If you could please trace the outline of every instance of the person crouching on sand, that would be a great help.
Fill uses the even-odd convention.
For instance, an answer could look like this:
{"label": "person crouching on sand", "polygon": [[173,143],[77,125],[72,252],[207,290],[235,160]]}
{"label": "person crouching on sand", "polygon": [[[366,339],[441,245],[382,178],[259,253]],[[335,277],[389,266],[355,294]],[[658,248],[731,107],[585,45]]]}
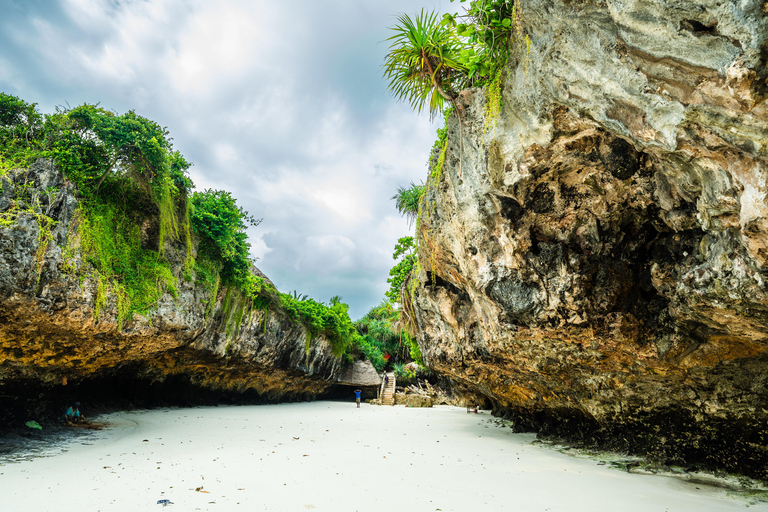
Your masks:
{"label": "person crouching on sand", "polygon": [[65,415],[65,422],[68,424],[75,424],[83,422],[84,419],[81,414],[79,410],[80,402],[75,402],[73,406],[71,406],[66,410]]}
{"label": "person crouching on sand", "polygon": [[353,392],[355,393],[356,399],[357,408],[360,408],[361,394],[361,390],[359,389],[357,389]]}

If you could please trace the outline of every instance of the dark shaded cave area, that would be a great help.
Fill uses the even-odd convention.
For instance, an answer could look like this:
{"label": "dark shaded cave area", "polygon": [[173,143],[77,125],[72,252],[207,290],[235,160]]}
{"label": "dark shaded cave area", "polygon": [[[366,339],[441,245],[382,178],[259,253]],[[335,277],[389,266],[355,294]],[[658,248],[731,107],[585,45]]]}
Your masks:
{"label": "dark shaded cave area", "polygon": [[[699,258],[699,248],[703,232],[697,229],[673,232],[658,221],[658,212],[643,211],[627,217],[627,222],[610,224],[598,222],[599,239],[577,238],[564,242],[552,239],[533,225],[530,229],[530,248],[526,256],[530,267],[545,275],[557,276],[564,265],[570,274],[578,277],[579,288],[568,290],[580,297],[575,302],[581,304],[592,327],[601,328],[606,318],[615,313],[630,313],[652,331],[670,328],[668,311],[670,300],[652,284],[651,270],[655,264],[676,274],[696,265]],[[527,281],[516,278],[505,283],[501,280],[491,282],[486,293],[504,307],[512,323],[523,325],[542,325],[536,302],[541,295],[539,281]],[[563,310],[546,321],[551,328],[560,325],[571,313]],[[515,288],[516,293],[503,293],[509,288]]]}
{"label": "dark shaded cave area", "polygon": [[[140,376],[142,371],[132,366],[113,369],[98,376],[80,379],[71,377],[66,384],[42,385],[36,381],[17,380],[0,384],[0,436],[13,432],[26,433],[25,421],[35,420],[44,427],[58,425],[67,407],[80,401],[80,410],[85,418],[91,418],[97,415],[121,410],[150,409],[165,407],[185,407],[231,405],[256,405],[306,401],[313,401],[319,397],[309,393],[297,393],[289,395],[264,395],[251,388],[242,391],[216,390],[198,385],[187,375],[172,375],[160,380]],[[321,397],[325,399],[335,396],[332,391]],[[350,393],[354,403],[354,394]]]}
{"label": "dark shaded cave area", "polygon": [[361,396],[362,400],[373,399],[378,398],[379,386],[361,386],[343,385],[339,384],[333,386],[325,393],[319,396],[318,399],[325,400],[355,402],[355,396],[354,391],[359,388],[362,391]]}

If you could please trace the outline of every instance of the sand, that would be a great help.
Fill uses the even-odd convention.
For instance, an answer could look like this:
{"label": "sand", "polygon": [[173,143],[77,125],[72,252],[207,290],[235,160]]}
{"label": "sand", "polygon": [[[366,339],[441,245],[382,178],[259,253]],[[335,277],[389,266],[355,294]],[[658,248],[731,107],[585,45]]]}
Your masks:
{"label": "sand", "polygon": [[[385,407],[338,402],[316,402],[265,406],[238,406],[123,412],[99,418],[113,424],[110,429],[69,441],[62,454],[0,465],[0,508],[4,511],[141,511],[162,509],[158,499],[174,502],[163,510],[196,511],[394,511],[620,511],[689,512],[745,510],[749,502],[729,497],[724,490],[662,476],[629,474],[587,458],[575,458],[532,442],[534,435],[518,434],[491,422],[490,414],[467,414],[464,409],[452,407],[425,408]],[[749,510],[768,510],[767,504],[752,504]]]}

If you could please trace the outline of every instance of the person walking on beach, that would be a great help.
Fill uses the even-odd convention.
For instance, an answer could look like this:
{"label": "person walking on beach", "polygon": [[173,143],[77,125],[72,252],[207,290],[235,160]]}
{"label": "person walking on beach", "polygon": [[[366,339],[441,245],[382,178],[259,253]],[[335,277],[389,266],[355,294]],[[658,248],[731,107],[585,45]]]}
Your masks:
{"label": "person walking on beach", "polygon": [[358,408],[360,408],[361,395],[361,391],[359,388],[354,391],[356,398],[357,409]]}

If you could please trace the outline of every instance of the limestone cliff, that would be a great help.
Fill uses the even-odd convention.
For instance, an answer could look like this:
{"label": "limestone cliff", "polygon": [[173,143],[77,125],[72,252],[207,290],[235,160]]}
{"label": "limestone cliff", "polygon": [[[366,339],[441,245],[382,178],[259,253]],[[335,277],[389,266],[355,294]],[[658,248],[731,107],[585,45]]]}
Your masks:
{"label": "limestone cliff", "polygon": [[644,453],[667,463],[701,464],[768,478],[768,239],[768,70],[768,3],[756,0],[521,0],[522,23],[531,40],[530,49],[515,47],[503,84],[503,109],[497,122],[486,118],[483,90],[466,90],[459,99],[459,115],[450,117],[447,158],[438,183],[429,185],[419,233],[421,270],[413,298],[422,353],[427,365],[457,382],[465,391],[488,399],[497,413],[513,418],[518,429],[535,430],[622,450]]}
{"label": "limestone cliff", "polygon": [[[49,396],[66,396],[64,384],[87,387],[89,382],[104,386],[180,379],[199,390],[245,392],[270,400],[314,397],[330,388],[341,369],[342,358],[333,356],[327,339],[315,337],[308,349],[306,327],[290,319],[278,303],[247,313],[238,325],[228,324],[224,314],[225,289],[212,296],[209,288],[197,285],[194,272],[183,272],[184,247],[168,247],[168,256],[179,263],[173,267],[178,284],[176,296],[166,292],[147,316],[137,315],[118,326],[116,294],[106,294],[106,303],[97,305],[99,281],[80,251],[78,200],[74,187],[48,161],[39,160],[29,169],[15,170],[1,179],[0,214],[18,207],[16,199],[25,193],[30,211],[17,211],[13,222],[0,225],[0,398],[4,412],[45,408]],[[54,220],[49,232],[41,228],[39,212]],[[131,391],[115,386],[109,398],[117,399]]]}

